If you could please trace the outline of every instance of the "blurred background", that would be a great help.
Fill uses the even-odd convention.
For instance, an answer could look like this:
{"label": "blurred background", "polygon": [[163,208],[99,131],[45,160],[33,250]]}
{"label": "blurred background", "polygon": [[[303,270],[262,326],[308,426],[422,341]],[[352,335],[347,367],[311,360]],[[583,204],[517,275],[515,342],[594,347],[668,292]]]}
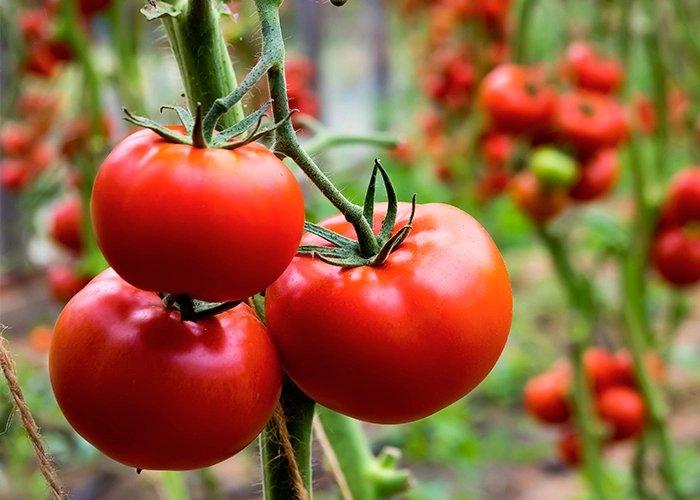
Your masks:
{"label": "blurred background", "polygon": [[[565,245],[576,272],[593,284],[598,318],[591,343],[618,361],[626,357],[624,265],[634,251],[637,175],[643,175],[651,198],[662,210],[675,174],[700,163],[700,4],[689,0],[350,0],[341,10],[324,1],[287,0],[282,7],[290,104],[337,134],[391,133],[401,140],[394,150],[349,145],[328,150],[308,122],[298,121],[299,137],[345,195],[361,204],[374,157],[379,157],[393,179],[400,199],[451,203],[467,211],[485,226],[504,255],[514,291],[514,320],[507,348],[489,377],[466,398],[425,420],[402,426],[365,426],[374,449],[396,445],[417,480],[402,499],[556,500],[589,498],[588,484],[561,442],[567,425],[546,425],[525,407],[522,392],[530,379],[567,364],[571,343],[571,306],[553,262],[549,234]],[[26,397],[72,499],[260,499],[260,474],[256,445],[210,469],[185,473],[135,472],[102,456],[71,429],[56,406],[47,376],[47,352],[55,319],[65,302],[106,266],[92,237],[87,208],[92,179],[105,155],[133,129],[122,119],[121,107],[170,125],[176,117],[158,109],[165,104],[186,105],[176,64],[160,21],[146,22],[139,0],[75,0],[74,16],[60,2],[3,0],[0,10],[0,314]],[[694,258],[677,257],[674,279],[656,259],[643,262],[644,316],[655,336],[654,353],[669,414],[664,425],[672,442],[677,476],[687,498],[700,498],[700,286],[700,250]],[[47,490],[5,386],[0,384],[0,499],[17,500],[45,498]],[[533,169],[533,152],[552,147],[575,163],[579,181],[598,154],[577,142],[589,131],[603,131],[602,145],[614,154],[614,172],[593,187],[554,186],[537,195],[520,180]],[[555,127],[533,131],[499,118],[493,102],[503,104],[505,116],[515,116],[526,99],[500,94],[488,98],[489,74],[516,62],[528,71],[515,85],[533,95],[546,88],[557,101]],[[261,40],[252,2],[231,1],[221,22],[239,80],[255,63]],[[644,436],[610,442],[603,449],[606,478],[617,499],[638,499],[639,451]],[[316,499],[340,498],[319,446],[314,455]],[[335,210],[295,168],[306,194],[307,218],[317,222]],[[652,450],[642,463],[652,498],[665,498],[658,472],[659,456]],[[588,99],[579,117],[567,117],[562,103],[570,98]],[[268,98],[263,85],[243,101],[248,112]],[[699,220],[683,225],[691,245],[700,246]],[[607,109],[623,123],[614,132]],[[545,209],[529,197],[549,197]],[[603,121],[585,122],[593,114]]]}

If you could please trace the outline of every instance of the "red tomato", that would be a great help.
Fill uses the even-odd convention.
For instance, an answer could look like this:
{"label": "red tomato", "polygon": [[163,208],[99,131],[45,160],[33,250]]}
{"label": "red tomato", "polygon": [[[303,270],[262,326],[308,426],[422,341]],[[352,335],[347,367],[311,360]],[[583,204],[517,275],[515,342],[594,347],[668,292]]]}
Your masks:
{"label": "red tomato", "polygon": [[488,116],[494,128],[504,133],[532,133],[539,129],[547,128],[554,114],[556,106],[556,94],[546,83],[540,71],[536,68],[505,64],[498,66],[487,75],[482,82],[479,95],[480,104]]}
{"label": "red tomato", "polygon": [[561,459],[567,464],[573,467],[579,466],[582,460],[582,445],[581,440],[577,432],[572,430],[567,430],[561,434],[557,442],[557,446]]}
{"label": "red tomato", "polygon": [[644,402],[641,396],[634,390],[630,388],[622,386],[608,387],[608,389],[601,393],[597,401],[598,412],[601,420],[610,425],[612,429],[611,439],[616,440],[622,440],[632,438],[641,434],[646,424],[646,410]]}
{"label": "red tomato", "polygon": [[540,183],[536,177],[531,172],[523,171],[512,178],[508,189],[510,196],[517,207],[522,211],[536,224],[545,224],[565,209],[569,202],[569,198],[566,189],[555,187],[547,187]]}
{"label": "red tomato", "polygon": [[33,174],[31,166],[26,160],[11,158],[0,161],[0,185],[9,192],[20,192],[31,180]]}
{"label": "red tomato", "polygon": [[49,79],[56,74],[61,63],[52,50],[52,45],[50,41],[42,41],[34,44],[29,48],[26,59],[24,63],[24,69],[29,73],[41,78]]}
{"label": "red tomato", "polygon": [[615,100],[606,95],[587,92],[574,92],[560,96],[557,114],[557,129],[561,139],[569,143],[578,151],[583,154],[589,154],[599,149],[609,147],[615,147],[626,139],[628,132],[627,120],[624,111]]}
{"label": "red tomato", "polygon": [[601,149],[585,162],[581,166],[577,182],[569,189],[569,196],[573,199],[579,201],[589,201],[600,197],[611,191],[617,182],[619,171],[619,165],[615,149]]}
{"label": "red tomato", "polygon": [[601,58],[590,45],[582,42],[575,42],[568,47],[565,57],[565,72],[574,85],[581,89],[605,93],[615,92],[620,86],[624,78],[623,68],[618,60]]}
{"label": "red tomato", "polygon": [[692,285],[700,281],[700,236],[682,227],[671,227],[657,235],[653,247],[653,262],[656,269],[667,281],[676,286]]}
{"label": "red tomato", "polygon": [[23,36],[25,42],[30,43],[39,40],[48,39],[50,35],[51,25],[47,12],[42,8],[36,8],[20,12],[17,18],[17,22],[19,29]]}
{"label": "red tomato", "polygon": [[90,282],[90,278],[83,276],[79,274],[69,266],[64,264],[57,264],[48,268],[47,273],[49,289],[53,297],[60,302],[67,302]]}
{"label": "red tomato", "polygon": [[143,130],[133,134],[120,143],[105,160],[94,182],[91,210],[93,226],[98,243],[107,261],[127,281],[140,289],[190,295],[194,298],[214,302],[244,299],[264,290],[283,272],[295,254],[303,231],[304,207],[302,192],[296,180],[285,164],[262,145],[255,143],[232,150],[195,148],[185,145],[169,143],[150,130]]}
{"label": "red tomato", "polygon": [[568,373],[560,371],[550,371],[533,378],[524,386],[524,400],[525,406],[532,416],[544,423],[558,424],[567,422],[570,418],[571,412],[568,397],[570,382]]}
{"label": "red tomato", "polygon": [[22,156],[27,154],[31,149],[34,138],[31,128],[22,123],[12,122],[6,122],[0,129],[0,149],[5,155],[12,156]]}
{"label": "red tomato", "polygon": [[678,219],[678,223],[682,225],[690,221],[700,221],[700,166],[691,166],[683,169],[674,175],[670,183],[668,199],[668,204],[674,204],[677,211]]}
{"label": "red tomato", "polygon": [[82,203],[79,197],[75,195],[70,195],[56,202],[51,211],[48,230],[51,238],[65,249],[77,254],[81,252],[83,247],[82,228],[83,220],[82,207]]}
{"label": "red tomato", "polygon": [[[625,350],[619,350],[614,356],[617,370],[616,385],[624,385],[633,388],[637,387],[635,371],[632,357],[629,351]],[[663,380],[665,376],[665,369],[663,360],[654,351],[649,351],[644,356],[644,365],[651,378],[657,382]]]}
{"label": "red tomato", "polygon": [[[417,206],[412,232],[380,267],[340,268],[307,255],[296,257],[281,277],[266,292],[266,318],[287,372],[303,391],[319,403],[333,410],[361,420],[378,423],[404,423],[428,416],[461,398],[478,385],[493,367],[504,347],[511,323],[512,297],[508,275],[500,253],[486,231],[469,215],[452,206],[435,203]],[[349,237],[355,232],[342,216],[338,215],[319,223],[324,227]],[[400,203],[395,231],[408,223],[411,205]],[[377,204],[375,211],[375,232],[386,212],[386,204]],[[303,244],[331,245],[308,233],[302,240]]]}
{"label": "red tomato", "polygon": [[514,154],[515,146],[513,138],[505,134],[495,133],[488,133],[480,141],[481,150],[486,164],[491,168],[496,168],[501,169],[506,167],[512,155]]}
{"label": "red tomato", "polygon": [[158,470],[186,470],[211,466],[239,452],[259,434],[269,419],[281,393],[282,369],[269,333],[245,303],[216,316],[201,319],[197,322],[181,321],[179,312],[165,308],[157,294],[136,289],[121,279],[111,268],[99,275],[68,303],[57,320],[49,353],[50,380],[59,406],[71,426],[90,443],[112,459],[131,467]]}
{"label": "red tomato", "polygon": [[431,59],[431,65],[426,72],[423,83],[426,93],[430,99],[443,105],[449,109],[456,110],[462,109],[469,104],[475,80],[475,70],[469,58],[462,52],[451,50],[443,50],[433,55]]}
{"label": "red tomato", "polygon": [[104,10],[109,7],[113,0],[79,0],[78,5],[82,14],[87,17],[94,15]]}
{"label": "red tomato", "polygon": [[617,365],[615,360],[611,353],[604,349],[599,347],[591,347],[585,350],[583,358],[584,369],[589,383],[592,388],[597,394],[617,383]]}

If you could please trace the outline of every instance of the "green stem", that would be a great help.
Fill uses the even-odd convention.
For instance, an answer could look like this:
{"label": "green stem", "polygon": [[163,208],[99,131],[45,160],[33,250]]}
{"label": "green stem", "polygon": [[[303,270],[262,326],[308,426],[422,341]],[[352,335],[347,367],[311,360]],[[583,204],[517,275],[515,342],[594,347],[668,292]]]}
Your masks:
{"label": "green stem", "polygon": [[646,469],[645,465],[646,461],[647,443],[647,436],[643,435],[638,439],[635,447],[635,451],[632,464],[632,470],[634,482],[634,493],[639,499],[648,500],[652,500],[654,497],[648,489],[646,485]]}
{"label": "green stem", "polygon": [[593,497],[598,500],[605,500],[607,497],[604,485],[604,476],[602,463],[600,458],[599,427],[592,396],[585,370],[583,359],[584,351],[590,343],[595,319],[595,312],[591,286],[587,279],[577,273],[571,263],[566,249],[561,240],[551,233],[546,228],[538,226],[538,234],[548,250],[556,271],[567,294],[570,305],[576,312],[571,328],[571,357],[574,369],[574,382],[573,393],[578,427],[583,444],[585,471],[592,490]]}
{"label": "green stem", "polygon": [[[370,223],[364,219],[362,208],[349,201],[331,182],[299,144],[291,121],[287,120],[276,131],[275,150],[291,158],[327,198],[345,217],[347,221],[353,225],[357,234],[361,254],[365,257],[375,256],[379,249]],[[291,114],[286,91],[286,82],[284,72],[284,41],[281,29],[278,9],[281,2],[277,0],[255,0],[261,24],[263,44],[262,57],[269,66],[268,77],[274,117],[277,123]]]}
{"label": "green stem", "polygon": [[521,0],[520,4],[520,8],[517,15],[517,25],[516,34],[514,38],[514,45],[511,49],[513,54],[513,59],[515,63],[522,64],[526,62],[526,54],[525,50],[527,43],[527,30],[531,23],[532,14],[537,0]]}
{"label": "green stem", "polygon": [[122,2],[114,1],[109,10],[110,33],[116,49],[116,54],[119,64],[116,72],[117,90],[121,93],[121,98],[132,112],[139,114],[145,113],[146,109],[137,54],[138,44],[143,20],[130,18],[133,13],[131,9],[127,10]]}
{"label": "green stem", "polygon": [[286,429],[280,429],[278,421],[273,417],[260,435],[260,455],[263,472],[263,494],[264,500],[301,500],[294,486],[295,482],[293,465],[290,459],[295,461],[302,479],[304,488],[308,493],[308,498],[311,498],[312,484],[311,453],[311,442],[315,403],[298,388],[286,375],[280,402],[286,421],[286,427],[294,452],[293,457],[289,457],[282,446],[280,436]]}
{"label": "green stem", "polygon": [[[179,2],[180,13],[177,17],[163,16],[162,20],[178,65],[190,109],[195,110],[199,102],[205,112],[209,110],[217,99],[232,92],[238,86],[233,68],[221,30],[219,21],[220,15],[213,0],[190,0],[186,2]],[[221,117],[218,124],[219,129],[227,128],[242,120],[245,117],[241,103],[237,104]]]}
{"label": "green stem", "polygon": [[383,450],[378,458],[373,455],[361,426],[358,421],[320,406],[317,410],[318,417],[324,434],[337,460],[338,466],[353,500],[378,500],[390,497],[408,489],[410,485],[410,473],[406,470],[397,470],[396,465],[398,457],[389,450]]}

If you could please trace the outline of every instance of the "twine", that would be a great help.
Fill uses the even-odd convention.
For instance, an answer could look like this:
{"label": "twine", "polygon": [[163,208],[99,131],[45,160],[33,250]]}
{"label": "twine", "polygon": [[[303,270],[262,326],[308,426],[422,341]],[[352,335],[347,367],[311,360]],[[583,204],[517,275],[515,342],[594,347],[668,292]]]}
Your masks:
{"label": "twine", "polygon": [[284,456],[289,464],[292,486],[298,500],[309,500],[309,496],[304,484],[298,464],[296,460],[293,446],[291,442],[291,438],[287,426],[287,420],[281,403],[278,403],[272,417],[279,441],[279,443],[282,447]]}
{"label": "twine", "polygon": [[6,345],[7,341],[3,336],[6,326],[0,324],[0,365],[16,407],[20,415],[22,424],[29,437],[41,471],[49,486],[54,500],[63,500],[68,497],[64,492],[48,454],[44,447],[39,429],[25,401],[18,379],[14,363]]}

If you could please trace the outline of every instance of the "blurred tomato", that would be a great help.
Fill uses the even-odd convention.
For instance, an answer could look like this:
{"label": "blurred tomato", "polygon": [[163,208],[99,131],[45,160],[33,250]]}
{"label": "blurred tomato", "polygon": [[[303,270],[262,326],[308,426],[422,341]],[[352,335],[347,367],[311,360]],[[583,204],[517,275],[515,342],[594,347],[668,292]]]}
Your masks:
{"label": "blurred tomato", "polygon": [[597,401],[598,412],[600,419],[611,426],[611,440],[623,440],[632,438],[641,434],[646,424],[646,410],[644,402],[638,392],[628,387],[620,386],[614,386],[601,393]]}
{"label": "blurred tomato", "polygon": [[653,245],[653,264],[657,271],[670,283],[677,286],[683,286],[692,285],[700,281],[700,235],[696,228],[671,227],[662,231],[657,235]]}
{"label": "blurred tomato", "polygon": [[570,93],[560,96],[557,114],[557,129],[561,139],[570,144],[581,154],[590,154],[599,149],[616,146],[625,140],[628,134],[628,126],[624,111],[615,100],[606,95],[580,91]]}
{"label": "blurred tomato", "polygon": [[83,246],[82,232],[83,224],[82,204],[80,198],[76,195],[69,195],[56,202],[51,209],[49,224],[49,234],[53,240],[67,250],[75,254],[79,254]]}
{"label": "blurred tomato", "polygon": [[569,190],[569,196],[573,199],[579,201],[587,201],[596,199],[606,194],[613,189],[617,181],[619,172],[619,165],[615,149],[608,148],[599,150],[585,162],[581,164],[578,180]]}
{"label": "blurred tomato", "polygon": [[20,192],[31,180],[33,173],[31,166],[26,160],[13,158],[0,161],[0,185],[9,192]]}
{"label": "blurred tomato", "polygon": [[617,383],[617,365],[613,355],[606,350],[600,347],[588,347],[584,353],[583,358],[584,369],[589,383],[594,392],[599,393]]}
{"label": "blurred tomato", "polygon": [[32,147],[32,143],[34,139],[34,135],[30,127],[23,123],[13,122],[6,122],[0,129],[0,148],[5,155],[12,156],[22,156],[27,154]]}
{"label": "blurred tomato", "polygon": [[47,273],[49,290],[53,298],[60,302],[67,303],[71,298],[88,284],[91,278],[81,275],[75,270],[68,265],[64,264],[55,264],[47,269]]}
{"label": "blurred tomato", "polygon": [[620,87],[624,78],[624,71],[620,62],[613,58],[607,59],[600,56],[589,44],[582,42],[575,42],[569,46],[566,52],[564,61],[565,73],[570,81],[580,89],[606,93],[614,92]]}
{"label": "blurred tomato", "polygon": [[670,183],[667,203],[675,206],[677,221],[681,225],[691,221],[700,221],[700,166],[691,166],[683,169],[675,174]]}
{"label": "blurred tomato", "polygon": [[508,189],[511,198],[517,207],[521,210],[534,222],[541,225],[544,224],[564,210],[569,202],[569,198],[566,189],[553,187],[546,187],[530,172],[525,171],[518,174],[511,179]]}
{"label": "blurred tomato", "polygon": [[[616,365],[617,379],[616,385],[622,385],[634,388],[638,387],[632,355],[629,351],[623,349],[616,352],[614,356]],[[644,356],[644,364],[647,371],[652,380],[658,382],[663,380],[665,376],[665,368],[664,363],[660,356],[654,351],[649,351]]]}
{"label": "blurred tomato", "polygon": [[568,399],[568,395],[570,383],[568,374],[562,371],[550,371],[537,376],[528,381],[524,388],[524,401],[526,409],[537,419],[544,423],[558,424],[567,422],[571,416],[571,411]]}
{"label": "blurred tomato", "polygon": [[582,446],[580,438],[577,432],[570,429],[568,429],[561,433],[557,441],[557,448],[562,461],[573,467],[579,466],[582,460]]}

